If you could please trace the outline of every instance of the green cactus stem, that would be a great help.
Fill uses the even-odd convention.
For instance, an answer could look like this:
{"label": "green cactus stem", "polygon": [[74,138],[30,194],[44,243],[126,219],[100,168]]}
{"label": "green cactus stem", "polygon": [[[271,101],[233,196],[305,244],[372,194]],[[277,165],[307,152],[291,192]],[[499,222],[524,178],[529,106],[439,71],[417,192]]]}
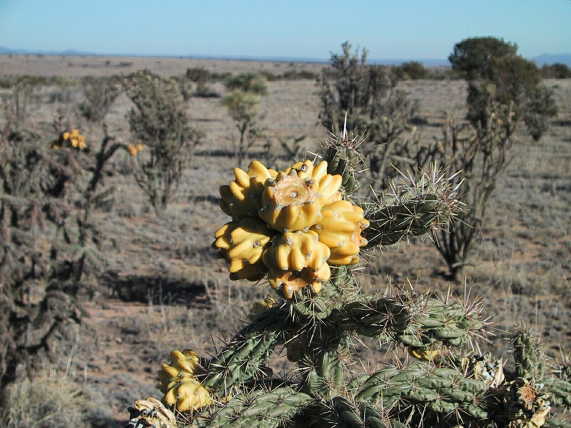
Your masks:
{"label": "green cactus stem", "polygon": [[284,386],[268,391],[259,389],[237,395],[233,397],[221,408],[209,409],[209,415],[202,415],[197,422],[196,427],[222,428],[227,427],[252,427],[275,428],[282,426],[314,401],[312,397],[288,386]]}
{"label": "green cactus stem", "polygon": [[285,331],[287,327],[288,318],[287,313],[281,308],[277,307],[270,309],[258,317],[255,323],[247,327],[237,334],[227,346],[216,357],[209,361],[206,368],[208,373],[202,381],[204,386],[225,396],[232,387],[247,382],[259,374],[263,373],[262,367],[278,344],[285,342]]}

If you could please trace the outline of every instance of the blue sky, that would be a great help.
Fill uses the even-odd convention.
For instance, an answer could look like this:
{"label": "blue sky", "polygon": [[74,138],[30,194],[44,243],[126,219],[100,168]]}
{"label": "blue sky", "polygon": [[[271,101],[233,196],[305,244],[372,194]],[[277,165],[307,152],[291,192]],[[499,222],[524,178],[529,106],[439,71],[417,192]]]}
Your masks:
{"label": "blue sky", "polygon": [[63,50],[67,49],[116,54],[124,53],[143,54],[281,57],[328,58],[331,51],[338,51],[341,43],[348,39],[355,46],[368,47],[371,58],[386,59],[396,58],[403,59],[446,58],[455,43],[467,37],[493,35],[518,44],[522,56],[531,57],[544,53],[571,53],[571,0],[264,0],[0,0],[0,47],[46,50]]}

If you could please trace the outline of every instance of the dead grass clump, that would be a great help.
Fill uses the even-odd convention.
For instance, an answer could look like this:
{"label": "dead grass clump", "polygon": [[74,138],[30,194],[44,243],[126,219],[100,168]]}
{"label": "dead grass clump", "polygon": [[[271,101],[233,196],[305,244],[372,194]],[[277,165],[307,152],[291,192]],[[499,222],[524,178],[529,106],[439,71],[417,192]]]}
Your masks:
{"label": "dead grass clump", "polygon": [[90,405],[89,399],[84,393],[80,385],[65,377],[51,375],[32,380],[26,379],[11,385],[5,390],[0,417],[0,424],[6,428],[73,428],[86,425],[86,417]]}

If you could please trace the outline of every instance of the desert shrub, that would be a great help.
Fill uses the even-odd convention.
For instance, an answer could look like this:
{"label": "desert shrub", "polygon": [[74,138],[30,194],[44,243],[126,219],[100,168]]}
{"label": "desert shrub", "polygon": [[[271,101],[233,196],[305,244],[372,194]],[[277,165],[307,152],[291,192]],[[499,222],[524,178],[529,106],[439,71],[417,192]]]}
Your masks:
{"label": "desert shrub", "polygon": [[225,80],[224,84],[227,89],[231,91],[237,90],[253,94],[260,95],[267,95],[267,88],[266,79],[259,74],[253,73],[242,73],[237,75],[229,77]]}
{"label": "desert shrub", "polygon": [[[159,374],[162,402],[153,397],[137,401],[131,411],[130,426],[228,427],[233,426],[290,427],[459,427],[543,427],[552,408],[567,409],[571,405],[569,375],[547,367],[540,343],[525,330],[511,332],[513,368],[505,368],[505,361],[488,354],[478,354],[477,342],[490,331],[484,303],[469,298],[437,297],[435,292],[417,293],[410,287],[388,287],[370,296],[360,286],[353,267],[362,261],[365,250],[391,245],[410,236],[424,235],[447,223],[457,212],[458,200],[447,176],[432,167],[420,176],[394,184],[393,191],[365,201],[366,212],[352,201],[362,165],[352,139],[346,133],[329,141],[321,162],[300,161],[279,172],[254,161],[247,170],[234,169],[235,180],[221,187],[222,208],[233,219],[215,232],[215,245],[227,261],[231,280],[269,281],[271,296],[253,303],[246,324],[211,358],[202,358],[190,349],[172,351]],[[366,339],[378,344],[377,352],[389,355],[392,362],[377,370],[369,370],[357,345]],[[276,373],[268,366],[273,356],[288,360],[286,369]]]}
{"label": "desert shrub", "polygon": [[402,64],[398,66],[394,67],[394,72],[400,80],[413,80],[424,79],[428,77],[429,73],[422,63],[415,61],[410,61]]}
{"label": "desert shrub", "polygon": [[[196,86],[192,93],[192,96],[202,98],[216,98],[220,97],[220,94],[211,88],[208,83],[211,80],[213,80],[213,74],[208,70],[202,67],[195,67],[193,68],[188,68],[185,75],[187,79],[194,83]],[[185,96],[185,100],[187,99]]]}
{"label": "desert shrub", "polygon": [[535,141],[539,141],[549,128],[549,119],[557,115],[558,109],[555,102],[553,90],[541,85],[533,89],[528,95],[523,114],[523,120],[526,125],[528,132]]}
{"label": "desert shrub", "polygon": [[542,77],[545,78],[564,79],[571,78],[571,69],[568,65],[560,63],[555,63],[549,65],[547,64],[543,65],[541,69]]}
{"label": "desert shrub", "polygon": [[518,119],[527,118],[528,130],[534,140],[539,140],[548,128],[549,119],[556,115],[557,111],[553,108],[554,104],[553,94],[545,89],[540,89],[541,73],[535,64],[517,55],[517,45],[505,42],[499,39],[488,37],[467,39],[455,45],[449,59],[454,69],[462,73],[466,79],[470,80],[467,100],[468,106],[468,119],[476,126],[487,126],[478,122],[487,116],[485,110],[489,100],[493,100],[507,106],[511,105],[514,113]]}
{"label": "desert shrub", "polygon": [[238,131],[239,137],[235,144],[234,153],[239,165],[241,165],[251,147],[254,145],[261,130],[259,126],[259,112],[260,96],[255,93],[246,92],[241,90],[234,90],[222,99],[222,103],[233,120]]}
{"label": "desert shrub", "polygon": [[397,78],[388,67],[372,66],[367,65],[367,51],[363,49],[353,52],[350,43],[346,42],[342,45],[342,53],[331,55],[331,69],[324,71],[320,79],[320,97],[321,105],[319,119],[328,130],[344,129],[358,130],[367,136],[367,141],[361,149],[369,161],[368,169],[373,187],[385,188],[389,179],[395,175],[395,170],[389,168],[391,164],[399,164],[407,156],[408,146],[414,143],[416,136],[410,123],[416,112],[417,104],[409,99],[404,92],[396,88]]}
{"label": "desert shrub", "polygon": [[217,91],[208,85],[206,84],[198,84],[192,94],[192,96],[200,98],[220,98],[221,94]]}
{"label": "desert shrub", "polygon": [[201,133],[189,126],[184,103],[177,84],[174,80],[163,78],[148,71],[141,71],[122,78],[124,90],[135,106],[126,114],[132,136],[140,143],[147,147],[146,156],[136,158],[136,167],[134,171],[136,182],[146,195],[157,214],[161,214],[175,196],[185,170],[190,163],[195,148],[201,138]]}
{"label": "desert shrub", "polygon": [[184,102],[188,102],[193,95],[194,89],[195,84],[191,80],[187,78],[183,75],[184,76],[175,76],[171,77],[172,81],[176,83],[181,95]]}
{"label": "desert shrub", "polygon": [[32,110],[37,105],[36,89],[38,85],[33,78],[29,78],[25,76],[15,79],[11,85],[11,89],[10,93],[3,103],[4,114],[6,122],[5,127],[10,129],[13,135],[9,138],[14,139],[22,138],[22,134],[27,132],[29,120],[31,116]]}
{"label": "desert shrub", "polygon": [[197,84],[203,83],[207,83],[211,77],[211,73],[206,69],[202,67],[187,68],[185,75],[188,79]]}
{"label": "desert shrub", "polygon": [[495,37],[476,37],[465,39],[454,46],[453,51],[448,58],[454,70],[461,73],[467,80],[482,79],[490,79],[490,74],[493,60],[497,58],[516,56],[517,50],[517,45]]}
{"label": "desert shrub", "polygon": [[79,104],[79,110],[81,115],[88,121],[96,123],[101,123],[109,111],[116,98],[120,95],[121,89],[120,85],[116,78],[112,78],[102,77],[98,78],[94,77],[86,77],[80,80],[85,100]]}
{"label": "desert shrub", "polygon": [[462,171],[462,173],[454,176],[449,180],[451,185],[458,188],[458,198],[465,207],[447,228],[436,231],[433,235],[433,242],[447,264],[449,277],[453,280],[459,280],[459,275],[470,261],[470,257],[485,221],[490,198],[496,187],[497,179],[507,166],[510,159],[509,152],[515,141],[514,135],[518,122],[513,110],[507,106],[487,99],[483,108],[484,114],[476,124],[459,123],[450,115],[442,130],[442,137],[437,139],[432,143],[419,148],[415,156],[417,168],[421,170],[430,164],[436,163],[452,171]]}

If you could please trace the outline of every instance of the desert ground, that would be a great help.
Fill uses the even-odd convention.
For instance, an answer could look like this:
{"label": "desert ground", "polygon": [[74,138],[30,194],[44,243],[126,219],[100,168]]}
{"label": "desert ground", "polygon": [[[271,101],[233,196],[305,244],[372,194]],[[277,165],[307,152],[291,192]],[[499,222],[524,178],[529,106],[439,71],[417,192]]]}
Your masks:
{"label": "desert ground", "polygon": [[[129,171],[130,161],[126,153],[116,157],[119,173],[107,177],[105,184],[116,186],[115,203],[110,210],[95,213],[97,226],[102,231],[106,268],[97,276],[83,302],[86,314],[72,353],[45,367],[47,371],[80,387],[93,407],[93,426],[120,426],[128,417],[127,408],[135,399],[160,395],[155,382],[156,372],[171,350],[191,348],[204,355],[212,354],[244,323],[252,302],[272,293],[267,283],[230,282],[224,262],[211,247],[214,231],[230,219],[218,208],[218,187],[232,179],[232,168],[236,166],[232,150],[239,133],[218,98],[191,97],[186,105],[191,124],[205,134],[186,173],[177,199],[161,217],[156,216]],[[428,238],[419,238],[367,254],[358,274],[362,288],[380,291],[389,286],[412,287],[420,291],[429,289],[482,298],[493,325],[489,342],[481,344],[482,350],[505,356],[509,337],[506,330],[523,324],[535,330],[544,342],[550,358],[571,353],[571,80],[550,80],[545,83],[555,90],[559,112],[546,136],[537,144],[521,131],[511,154],[513,159],[498,183],[474,257],[460,284],[448,282],[441,274],[446,266]],[[203,67],[218,74],[265,70],[276,74],[291,70],[319,73],[324,64],[316,64],[168,58],[76,57],[17,55],[0,57],[0,78],[11,75],[59,76],[69,84],[38,87],[33,101],[26,124],[49,141],[54,138],[49,124],[60,114],[87,136],[89,146],[100,144],[102,128],[84,122],[76,111],[82,99],[81,85],[75,84],[82,75],[105,76],[130,73],[143,67],[165,76],[182,75],[189,67]],[[268,81],[268,94],[262,98],[261,121],[266,137],[252,149],[249,158],[278,163],[281,168],[294,160],[285,158],[277,139],[304,136],[303,151],[312,159],[329,134],[318,122],[319,102],[317,82],[308,79]],[[400,88],[419,101],[419,130],[427,140],[440,135],[440,127],[449,112],[461,119],[465,112],[466,83],[460,80],[420,80],[400,82]],[[124,93],[116,100],[105,120],[109,133],[124,143],[132,142],[125,116],[132,106]],[[372,366],[381,363],[374,343],[364,343],[361,350]],[[223,96],[224,86],[218,81],[210,86]],[[287,371],[287,361],[275,360],[273,365]],[[0,96],[6,97],[10,90],[0,88]],[[0,126],[6,119],[0,110]]]}

